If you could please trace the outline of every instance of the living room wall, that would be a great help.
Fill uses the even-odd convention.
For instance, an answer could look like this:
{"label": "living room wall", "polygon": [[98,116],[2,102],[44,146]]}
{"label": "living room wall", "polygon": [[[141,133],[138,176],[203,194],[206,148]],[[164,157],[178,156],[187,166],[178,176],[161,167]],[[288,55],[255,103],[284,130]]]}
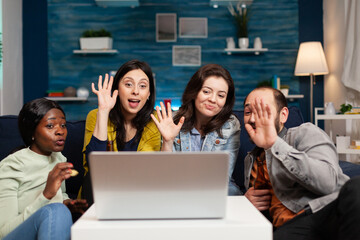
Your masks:
{"label": "living room wall", "polygon": [[[41,0],[48,8],[28,4],[27,11],[23,11],[23,22],[31,22],[46,15],[41,22],[48,21],[46,33],[41,24],[36,24],[31,27],[41,28],[43,32],[32,36],[33,39],[46,39],[49,46],[33,43],[24,57],[24,63],[27,67],[27,71],[24,70],[24,84],[31,83],[24,91],[24,102],[28,101],[37,97],[45,96],[45,89],[62,89],[68,86],[78,87],[85,85],[90,89],[90,83],[97,81],[98,75],[116,69],[124,62],[132,58],[138,58],[149,62],[156,74],[158,101],[168,97],[179,100],[183,89],[188,80],[199,67],[172,67],[171,62],[171,45],[202,45],[202,64],[213,62],[221,64],[230,70],[236,85],[237,102],[236,109],[241,109],[244,96],[260,81],[271,78],[274,73],[280,76],[282,83],[291,85],[293,94],[299,93],[304,94],[305,98],[293,103],[301,108],[306,121],[308,118],[308,81],[301,81],[293,75],[293,71],[299,42],[304,41],[304,33],[306,36],[305,40],[318,40],[319,31],[322,35],[322,1],[315,1],[305,0],[299,1],[291,0],[277,1],[276,7],[271,0],[256,0],[252,5],[252,15],[250,19],[250,43],[257,36],[261,37],[263,44],[269,51],[259,56],[251,55],[235,55],[227,56],[223,51],[226,45],[225,38],[230,36],[235,38],[235,27],[226,9],[222,7],[215,9],[209,7],[208,1],[198,0],[194,2],[188,1],[160,1],[140,0],[140,7],[134,9],[128,8],[103,8],[96,6],[93,0],[71,1],[56,0],[50,1]],[[178,38],[176,43],[155,43],[155,13],[176,12],[178,17],[208,17],[209,34],[207,39],[190,39]],[[114,36],[114,48],[119,50],[120,54],[113,56],[97,56],[85,57],[72,54],[72,50],[79,49],[78,39],[82,31],[89,28],[104,27],[112,32]],[[93,96],[87,103],[61,103],[67,113],[67,117],[72,120],[85,118],[87,111],[97,106]],[[42,58],[48,58],[47,64],[33,60],[32,56],[43,52],[44,48],[46,55],[42,54]],[[321,83],[314,90],[315,96],[323,96]],[[49,69],[47,79],[41,74],[45,73]],[[308,39],[316,32],[314,39]],[[314,99],[315,107],[318,100]],[[121,47],[127,45],[127,50]],[[323,101],[320,97],[320,107]],[[320,23],[313,24],[320,19]],[[139,34],[139,25],[142,29]],[[312,27],[316,29],[309,32]]]}
{"label": "living room wall", "polygon": [[[227,55],[224,51],[226,44],[226,37],[236,37],[236,27],[226,7],[210,8],[208,0],[163,1],[157,0],[148,0],[140,1],[140,7],[134,8],[105,8],[99,7],[91,0],[74,1],[56,0],[48,0],[48,24],[49,90],[62,90],[68,86],[90,88],[91,82],[97,82],[98,75],[119,69],[120,65],[129,60],[135,58],[148,62],[156,75],[157,101],[170,97],[175,105],[179,105],[182,92],[191,76],[199,67],[184,67],[172,66],[172,45],[201,45],[202,65],[209,63],[217,63],[222,65],[230,71],[235,82],[236,90],[236,102],[235,109],[241,109],[243,100],[247,93],[261,81],[268,80],[275,74],[280,77],[282,82],[291,86],[291,94],[300,93],[298,78],[293,76],[298,44],[298,7],[297,0],[286,0],[278,1],[275,7],[272,1],[268,0],[254,1],[250,10],[249,35],[251,46],[255,37],[261,37],[264,47],[270,49],[266,53],[256,56],[252,54],[244,55]],[[178,17],[208,17],[208,38],[177,38],[177,42],[159,43],[155,39],[155,19],[156,13],[176,13]],[[114,40],[113,48],[118,50],[120,54],[112,55],[74,55],[72,51],[79,48],[79,38],[82,32],[87,29],[99,29],[104,28],[112,33]],[[96,98],[92,97],[85,103],[62,103],[69,119],[84,119],[89,110],[96,107]]]}

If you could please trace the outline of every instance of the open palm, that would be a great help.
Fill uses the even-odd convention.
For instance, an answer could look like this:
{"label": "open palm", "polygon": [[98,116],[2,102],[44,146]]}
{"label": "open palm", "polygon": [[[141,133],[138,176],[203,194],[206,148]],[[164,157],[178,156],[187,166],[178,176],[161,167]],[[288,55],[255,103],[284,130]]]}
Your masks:
{"label": "open palm", "polygon": [[264,103],[262,99],[256,99],[255,103],[251,103],[252,113],[254,115],[256,128],[254,129],[250,124],[246,123],[245,127],[252,141],[259,147],[266,149],[270,148],[275,142],[277,137],[277,133],[275,125],[275,121],[276,117],[271,111],[269,105]]}
{"label": "open palm", "polygon": [[175,124],[173,120],[171,108],[171,104],[169,103],[168,102],[167,109],[166,111],[164,104],[160,101],[161,108],[161,112],[158,106],[156,108],[157,113],[159,120],[152,114],[151,115],[152,118],[160,132],[163,138],[163,142],[172,142],[174,139],[179,133],[182,126],[184,122],[184,117],[181,118],[178,124]]}
{"label": "open palm", "polygon": [[109,80],[109,74],[106,74],[105,77],[103,84],[102,81],[102,77],[100,74],[98,81],[98,90],[95,89],[95,85],[96,84],[92,83],[92,92],[96,94],[98,98],[98,107],[99,111],[105,111],[110,112],[110,111],[114,106],[116,102],[116,99],[118,95],[118,90],[115,90],[111,96],[111,92],[113,81],[113,77],[111,76]]}

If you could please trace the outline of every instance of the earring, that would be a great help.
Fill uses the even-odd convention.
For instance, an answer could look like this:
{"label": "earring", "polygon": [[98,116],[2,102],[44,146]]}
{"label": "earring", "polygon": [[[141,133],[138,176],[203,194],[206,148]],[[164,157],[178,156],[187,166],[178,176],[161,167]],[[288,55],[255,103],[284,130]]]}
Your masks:
{"label": "earring", "polygon": [[32,141],[34,141],[34,137],[32,137]]}

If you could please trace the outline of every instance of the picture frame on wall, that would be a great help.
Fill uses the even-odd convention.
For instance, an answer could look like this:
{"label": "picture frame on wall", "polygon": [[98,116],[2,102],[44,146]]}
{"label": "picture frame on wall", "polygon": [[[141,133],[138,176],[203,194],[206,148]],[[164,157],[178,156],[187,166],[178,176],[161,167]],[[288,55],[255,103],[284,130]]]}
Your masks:
{"label": "picture frame on wall", "polygon": [[176,42],[177,38],[177,18],[176,13],[157,13],[156,16],[156,42]]}
{"label": "picture frame on wall", "polygon": [[179,37],[182,38],[207,38],[208,36],[208,19],[206,18],[197,18],[181,17],[183,18],[179,18]]}
{"label": "picture frame on wall", "polygon": [[200,66],[201,64],[201,46],[199,45],[186,45],[188,46],[180,45],[174,45],[172,51],[172,58],[173,66]]}

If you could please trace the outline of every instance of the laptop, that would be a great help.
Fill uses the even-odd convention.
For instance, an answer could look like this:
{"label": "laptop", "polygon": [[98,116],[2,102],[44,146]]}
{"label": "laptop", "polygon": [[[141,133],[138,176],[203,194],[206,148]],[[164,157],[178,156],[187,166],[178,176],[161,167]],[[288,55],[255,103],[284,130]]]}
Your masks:
{"label": "laptop", "polygon": [[96,214],[98,220],[121,219],[166,219],[225,218],[226,202],[228,190],[228,174],[229,154],[214,152],[91,152],[89,156],[91,177]]}

